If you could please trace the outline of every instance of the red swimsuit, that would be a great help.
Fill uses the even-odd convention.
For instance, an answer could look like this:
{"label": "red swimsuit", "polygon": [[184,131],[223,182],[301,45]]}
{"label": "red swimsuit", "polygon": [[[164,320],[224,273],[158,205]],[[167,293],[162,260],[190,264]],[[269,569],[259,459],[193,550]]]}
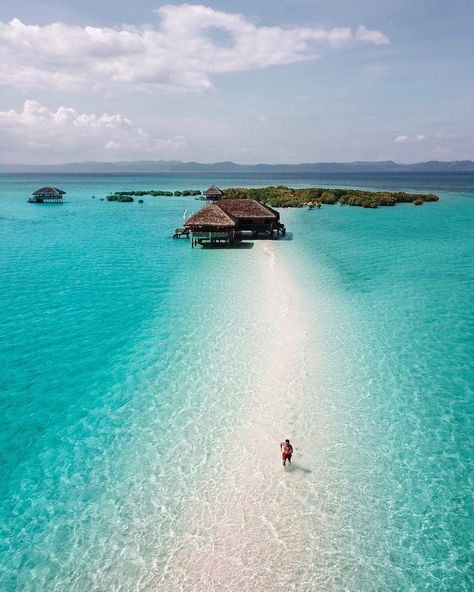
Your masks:
{"label": "red swimsuit", "polygon": [[293,450],[291,446],[292,445],[287,445],[283,447],[282,454],[282,461],[285,462],[286,462],[287,459],[290,463]]}

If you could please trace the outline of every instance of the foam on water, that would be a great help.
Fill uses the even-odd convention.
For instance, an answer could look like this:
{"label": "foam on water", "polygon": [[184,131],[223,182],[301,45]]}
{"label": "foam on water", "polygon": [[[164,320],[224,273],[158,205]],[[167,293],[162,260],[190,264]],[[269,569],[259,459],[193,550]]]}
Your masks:
{"label": "foam on water", "polygon": [[[28,206],[23,200],[24,180],[10,180],[8,197],[17,201],[1,201],[2,280],[0,284],[1,432],[0,587],[6,591],[255,590],[469,590],[473,581],[469,563],[472,435],[472,259],[473,199],[452,195],[437,204],[372,211],[337,207],[312,211],[282,211],[294,240],[256,243],[249,249],[190,250],[188,241],[170,241],[169,234],[180,222],[183,208],[193,211],[200,205],[191,200],[145,199],[145,204],[108,204],[89,197],[127,186],[182,188],[197,184],[188,178],[170,180],[71,178],[70,202],[56,208]],[[288,436],[295,445],[294,467],[282,471],[278,443]]]}

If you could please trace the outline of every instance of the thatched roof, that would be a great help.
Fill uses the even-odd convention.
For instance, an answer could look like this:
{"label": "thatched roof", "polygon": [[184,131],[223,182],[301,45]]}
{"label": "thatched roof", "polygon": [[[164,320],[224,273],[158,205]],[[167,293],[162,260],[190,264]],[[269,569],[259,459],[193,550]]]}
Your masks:
{"label": "thatched roof", "polygon": [[38,196],[60,196],[65,194],[65,192],[57,188],[53,187],[42,187],[33,193],[33,195]]}
{"label": "thatched roof", "polygon": [[213,203],[205,206],[183,223],[185,228],[194,229],[201,229],[205,228],[218,229],[232,229],[239,226],[239,221],[244,220],[264,221],[279,221],[279,213],[255,200],[249,199],[221,199]]}
{"label": "thatched roof", "polygon": [[213,185],[207,189],[204,193],[204,196],[212,198],[219,199],[224,195],[224,192],[215,185]]}
{"label": "thatched roof", "polygon": [[215,204],[211,204],[204,207],[188,219],[184,224],[185,228],[196,227],[201,227],[234,228],[236,224],[233,218]]}
{"label": "thatched roof", "polygon": [[255,200],[251,199],[222,199],[214,204],[225,212],[235,218],[258,219],[279,219],[279,216],[277,212]]}
{"label": "thatched roof", "polygon": [[280,220],[280,213],[278,211],[271,207],[267,205],[264,205],[264,207],[274,214],[277,220]]}

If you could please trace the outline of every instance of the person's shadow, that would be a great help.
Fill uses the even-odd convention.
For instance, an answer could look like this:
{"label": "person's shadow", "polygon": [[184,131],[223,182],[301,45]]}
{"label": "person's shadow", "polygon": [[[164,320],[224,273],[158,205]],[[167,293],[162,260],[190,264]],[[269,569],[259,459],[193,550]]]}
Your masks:
{"label": "person's shadow", "polygon": [[301,472],[305,474],[313,473],[310,469],[306,468],[294,463],[291,463],[286,466],[287,471],[292,472]]}

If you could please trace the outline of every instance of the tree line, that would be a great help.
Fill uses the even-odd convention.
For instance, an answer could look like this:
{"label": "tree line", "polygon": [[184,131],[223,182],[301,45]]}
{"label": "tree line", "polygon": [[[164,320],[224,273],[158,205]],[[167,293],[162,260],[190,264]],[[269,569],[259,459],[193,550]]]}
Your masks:
{"label": "tree line", "polygon": [[393,192],[383,191],[379,192],[342,188],[303,188],[295,189],[284,186],[258,188],[229,188],[224,190],[224,198],[253,199],[272,207],[302,207],[306,206],[310,208],[316,207],[322,204],[338,204],[370,208],[375,208],[381,206],[393,206],[399,203],[413,203],[420,206],[425,202],[437,201],[439,197],[433,194],[415,194],[403,192]]}

